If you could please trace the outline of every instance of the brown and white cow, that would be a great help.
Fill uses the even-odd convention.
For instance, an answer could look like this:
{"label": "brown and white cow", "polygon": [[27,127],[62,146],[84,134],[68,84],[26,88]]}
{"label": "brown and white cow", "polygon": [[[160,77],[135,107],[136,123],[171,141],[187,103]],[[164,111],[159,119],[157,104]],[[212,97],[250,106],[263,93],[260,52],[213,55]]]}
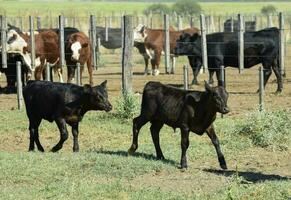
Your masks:
{"label": "brown and white cow", "polygon": [[[150,58],[152,67],[152,74],[154,75],[158,75],[159,73],[159,67],[161,59],[161,55],[163,54],[164,48],[165,33],[163,29],[150,29],[143,25],[138,25],[134,30],[134,41],[137,42],[144,42],[145,47],[146,51]],[[199,31],[199,29],[195,28],[190,28],[179,31],[176,31],[172,28],[170,28],[170,49],[172,64],[173,62],[173,51],[176,45],[176,41],[180,36],[183,33],[187,33],[191,34],[200,32]],[[147,73],[148,69],[145,69],[145,73]]]}
{"label": "brown and white cow", "polygon": [[[41,80],[42,76],[44,72],[45,65],[48,61],[53,68],[56,73],[57,71],[59,78],[60,82],[63,82],[62,71],[59,65],[59,37],[55,32],[51,30],[40,32],[35,32],[35,66],[36,66],[34,75],[36,80]],[[32,66],[31,53],[30,34],[22,32],[18,29],[9,29],[7,36],[7,53],[19,53],[22,57],[25,63],[28,67],[31,72],[33,71]]]}
{"label": "brown and white cow", "polygon": [[81,67],[81,85],[82,83],[82,72],[84,68],[84,64],[88,65],[87,66],[88,71],[89,75],[89,81],[90,85],[93,85],[93,79],[92,75],[93,71],[92,60],[92,49],[89,38],[82,32],[72,34],[67,38],[66,43],[66,61],[68,72],[68,78],[67,82],[70,83],[74,78],[74,76],[76,68],[77,63],[80,63]]}

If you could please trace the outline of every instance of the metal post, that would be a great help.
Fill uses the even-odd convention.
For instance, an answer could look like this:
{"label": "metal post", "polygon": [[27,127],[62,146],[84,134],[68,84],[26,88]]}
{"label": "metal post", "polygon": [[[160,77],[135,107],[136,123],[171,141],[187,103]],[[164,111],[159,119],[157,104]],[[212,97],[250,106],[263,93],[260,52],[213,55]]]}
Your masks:
{"label": "metal post", "polygon": [[65,50],[64,43],[64,17],[63,15],[59,15],[59,37],[60,53],[60,66],[63,67],[64,67],[65,63],[65,55],[64,48]]}
{"label": "metal post", "polygon": [[122,28],[124,32],[124,36],[122,39],[123,43],[122,54],[122,87],[123,95],[126,95],[127,93],[132,91],[132,62],[133,54],[132,56],[133,42],[133,21],[132,16],[126,15],[127,16],[123,16],[123,26]]}
{"label": "metal post", "polygon": [[256,31],[258,26],[257,21],[257,16],[255,15],[253,16],[253,20],[255,23],[255,31]]}
{"label": "metal post", "polygon": [[171,70],[171,74],[174,74],[175,73],[176,61],[176,57],[174,56],[172,57]]}
{"label": "metal post", "polygon": [[50,81],[50,64],[48,61],[46,64],[46,79],[44,80],[49,81]]}
{"label": "metal post", "polygon": [[262,66],[259,69],[259,111],[263,111],[264,109],[264,77],[263,72],[264,74],[263,70],[264,70]]}
{"label": "metal post", "polygon": [[76,65],[77,66],[76,71],[76,83],[77,85],[81,85],[81,69],[79,61]]}
{"label": "metal post", "polygon": [[107,17],[105,17],[105,40],[107,43],[108,39],[108,26]]}
{"label": "metal post", "polygon": [[201,37],[201,43],[202,55],[203,69],[204,74],[207,71],[208,67],[207,50],[206,32],[205,23],[205,17],[202,13],[200,16],[200,21]]}
{"label": "metal post", "polygon": [[280,34],[279,39],[280,43],[279,46],[280,44],[279,51],[279,62],[281,74],[284,75],[285,73],[285,65],[284,61],[285,55],[284,49],[285,50],[284,44],[285,40],[284,25],[284,17],[282,12],[280,12],[279,15],[279,30]]}
{"label": "metal post", "polygon": [[222,32],[221,23],[222,25],[221,20],[221,16],[218,16],[218,31],[221,32]]}
{"label": "metal post", "polygon": [[184,65],[183,68],[183,73],[184,87],[185,90],[188,90],[189,89],[188,85],[189,87],[188,74],[188,65]]}
{"label": "metal post", "polygon": [[164,17],[164,31],[165,37],[164,44],[165,60],[165,73],[170,73],[170,41],[169,24],[169,15],[165,14]]}
{"label": "metal post", "polygon": [[100,68],[101,61],[100,63],[101,59],[101,51],[100,53],[101,42],[100,37],[97,37],[96,52],[96,60],[97,58],[96,65],[96,70],[99,66]]}
{"label": "metal post", "polygon": [[0,16],[1,22],[1,44],[2,50],[1,48],[2,64],[2,68],[7,68],[7,45],[6,47],[7,42],[5,41],[7,41],[7,37],[6,32],[7,28],[6,17],[2,15]]}
{"label": "metal post", "polygon": [[226,87],[225,82],[225,69],[223,65],[221,65],[220,68],[220,79],[218,85],[223,86],[221,87]]}
{"label": "metal post", "polygon": [[215,28],[213,15],[210,15],[209,18],[209,22],[210,30],[209,28],[210,33],[211,33],[215,32]]}
{"label": "metal post", "polygon": [[35,42],[34,27],[34,20],[33,16],[29,16],[29,23],[30,31],[29,29],[30,33],[30,45],[31,49],[30,47],[31,55],[31,68],[34,69],[35,67]]}
{"label": "metal post", "polygon": [[21,110],[22,108],[23,97],[22,92],[22,88],[21,73],[21,63],[19,60],[16,65],[17,69],[16,68],[17,76],[17,97],[18,109]]}
{"label": "metal post", "polygon": [[96,47],[96,25],[95,27],[96,23],[96,17],[94,15],[90,15],[90,34],[91,40],[92,52],[92,56],[93,62],[92,62],[95,69],[97,69],[98,65],[97,64]]}
{"label": "metal post", "polygon": [[238,14],[239,31],[238,34],[239,44],[238,49],[239,47],[238,51],[239,55],[238,54],[239,60],[239,73],[243,73],[242,72],[244,68],[244,25],[243,21],[244,23],[243,16],[240,14]]}
{"label": "metal post", "polygon": [[23,30],[23,22],[22,17],[19,17],[19,27],[22,32]]}

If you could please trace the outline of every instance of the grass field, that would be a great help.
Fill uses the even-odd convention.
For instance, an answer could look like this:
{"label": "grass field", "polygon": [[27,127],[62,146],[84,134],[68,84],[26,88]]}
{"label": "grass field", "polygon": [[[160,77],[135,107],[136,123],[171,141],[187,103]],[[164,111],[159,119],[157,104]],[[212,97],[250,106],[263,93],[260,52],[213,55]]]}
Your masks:
{"label": "grass field", "polygon": [[[88,13],[92,13],[104,15],[111,15],[113,11],[118,17],[124,10],[127,13],[133,13],[142,14],[142,11],[148,6],[152,3],[142,3],[110,2],[60,2],[56,3],[31,1],[33,2],[4,1],[1,1],[0,10],[2,12],[6,11],[7,15],[11,16],[22,15],[20,16],[31,15],[42,15],[50,10],[54,16],[55,15],[62,13],[69,15],[75,14],[80,17],[87,16]],[[240,2],[238,3],[220,2],[222,3],[200,3],[203,10],[206,14],[221,14],[225,15],[227,14],[250,13],[260,13],[261,8],[267,4],[263,2],[245,3]],[[278,11],[289,12],[291,11],[291,3],[285,2],[279,2],[274,3],[270,2],[268,4],[274,5]]]}

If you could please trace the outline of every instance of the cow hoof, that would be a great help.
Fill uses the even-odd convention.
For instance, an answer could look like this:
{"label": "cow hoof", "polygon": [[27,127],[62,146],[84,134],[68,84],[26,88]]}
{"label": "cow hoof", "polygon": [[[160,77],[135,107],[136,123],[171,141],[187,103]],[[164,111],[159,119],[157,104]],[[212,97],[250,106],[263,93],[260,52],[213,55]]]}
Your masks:
{"label": "cow hoof", "polygon": [[165,157],[163,156],[157,156],[157,160],[165,160]]}
{"label": "cow hoof", "polygon": [[131,147],[128,151],[128,155],[133,155],[135,152],[137,150]]}
{"label": "cow hoof", "polygon": [[228,169],[226,164],[220,164],[220,166],[223,170],[227,170]]}
{"label": "cow hoof", "polygon": [[197,80],[193,80],[191,84],[194,85],[199,85],[198,81]]}
{"label": "cow hoof", "polygon": [[275,95],[278,95],[282,93],[282,89],[278,89],[275,93]]}

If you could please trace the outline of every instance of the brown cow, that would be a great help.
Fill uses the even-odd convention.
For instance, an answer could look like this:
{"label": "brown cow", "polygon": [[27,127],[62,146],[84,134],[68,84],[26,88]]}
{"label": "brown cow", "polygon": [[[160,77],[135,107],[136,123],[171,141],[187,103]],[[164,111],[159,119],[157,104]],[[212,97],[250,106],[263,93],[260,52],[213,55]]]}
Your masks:
{"label": "brown cow", "polygon": [[66,43],[66,52],[68,52],[66,55],[66,60],[68,71],[68,78],[67,82],[69,83],[73,80],[77,63],[79,62],[81,66],[81,75],[80,73],[81,79],[81,85],[82,83],[82,72],[84,68],[84,64],[86,63],[89,75],[89,81],[90,85],[93,85],[93,80],[92,75],[93,71],[92,60],[92,48],[88,37],[82,32],[72,34],[67,38]]}
{"label": "brown cow", "polygon": [[[134,41],[139,42],[144,42],[147,54],[148,54],[151,60],[152,70],[152,74],[154,75],[158,75],[159,73],[159,67],[161,59],[161,56],[164,50],[164,47],[165,33],[163,29],[149,29],[142,25],[140,25],[134,29]],[[179,31],[176,31],[171,28],[170,29],[170,50],[172,62],[173,62],[173,51],[176,45],[176,41],[180,36],[184,32],[189,34],[198,33],[200,29],[194,28],[190,28]],[[147,73],[148,69],[145,69],[145,73]]]}
{"label": "brown cow", "polygon": [[[53,68],[56,73],[57,71],[60,81],[63,82],[62,71],[59,65],[59,40],[58,36],[55,32],[51,30],[40,32],[35,32],[35,78],[36,80],[40,80],[44,74],[44,68],[46,63],[49,62]],[[19,53],[23,58],[25,64],[29,67],[30,71],[33,71],[32,66],[31,55],[30,34],[21,32],[19,29],[10,29],[8,32],[7,45],[7,49],[8,53]]]}

